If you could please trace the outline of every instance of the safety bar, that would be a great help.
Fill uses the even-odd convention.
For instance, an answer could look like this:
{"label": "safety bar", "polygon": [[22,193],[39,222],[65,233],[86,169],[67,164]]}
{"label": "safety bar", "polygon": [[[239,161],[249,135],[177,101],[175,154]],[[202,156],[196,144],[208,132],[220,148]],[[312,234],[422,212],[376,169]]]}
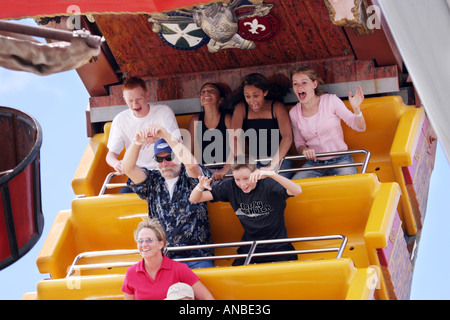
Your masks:
{"label": "safety bar", "polygon": [[[333,168],[350,167],[354,167],[361,166],[361,173],[365,173],[367,169],[371,154],[369,150],[363,149],[354,149],[356,150],[351,150],[335,152],[318,153],[316,156],[318,158],[334,156],[338,156],[360,154],[365,154],[364,162],[358,162],[346,164],[325,165],[321,166],[315,166],[304,168],[296,168],[282,169],[278,170],[278,173],[291,172],[327,169]],[[285,156],[280,163],[280,167],[281,167],[283,160],[306,160],[306,157],[303,155],[295,155],[293,156]]]}
{"label": "safety bar", "polygon": [[[315,166],[304,168],[297,168],[279,169],[275,172],[279,173],[292,172],[314,170],[320,170],[334,168],[350,167],[354,167],[361,166],[361,173],[365,173],[369,162],[371,153],[365,149],[354,149],[356,150],[351,150],[335,152],[318,153],[316,156],[318,158],[324,157],[360,154],[365,154],[364,162],[358,162],[346,164],[325,165],[321,166]],[[103,195],[107,189],[127,186],[127,183],[110,183],[112,177],[117,176],[122,174],[116,172],[112,172],[108,174],[100,191],[99,195]],[[294,155],[292,156],[285,156],[280,163],[278,167],[281,167],[283,160],[306,160],[306,157],[303,155]],[[203,165],[208,168],[220,167],[226,164],[225,162],[220,162],[216,163],[212,163]],[[258,162],[267,162],[272,160],[272,158],[263,158],[255,160]],[[233,177],[231,173],[225,175],[226,178]]]}
{"label": "safety bar", "polygon": [[[296,168],[278,169],[281,167],[283,160],[306,160],[306,157],[303,155],[299,155],[285,156],[279,164],[278,168],[275,172],[279,173],[292,172],[314,170],[320,170],[333,168],[350,167],[354,167],[361,166],[361,173],[365,173],[367,169],[371,154],[369,150],[363,149],[357,149],[351,150],[332,152],[320,153],[315,154],[317,158],[328,157],[332,157],[346,155],[365,154],[364,161],[346,164],[325,165],[321,166],[315,166],[304,168]],[[205,166],[209,168],[220,167],[225,165],[225,161],[220,163],[205,164]],[[269,157],[267,158],[257,159],[256,162],[268,162],[273,159]],[[226,174],[225,177],[232,177],[232,174]]]}
{"label": "safety bar", "polygon": [[[314,253],[337,252],[336,259],[341,258],[348,240],[346,236],[342,235],[329,235],[327,236],[303,237],[265,240],[249,241],[213,244],[171,247],[165,249],[164,253],[181,251],[231,247],[244,246],[250,246],[249,252],[245,254],[240,254],[213,256],[194,257],[173,259],[180,262],[230,259],[237,258],[246,258],[243,265],[248,265],[253,257],[293,254],[305,254]],[[78,270],[89,270],[106,268],[125,267],[129,267],[137,262],[114,262],[91,264],[81,265],[77,265],[80,260],[86,258],[92,258],[109,256],[132,255],[140,254],[136,248],[129,250],[111,250],[87,252],[77,255],[69,269],[66,277],[70,277]],[[299,250],[285,251],[278,251],[259,253],[255,253],[256,246],[263,244],[274,244],[278,243],[335,240],[341,240],[340,247]]]}
{"label": "safety bar", "polygon": [[128,185],[125,183],[110,183],[111,179],[115,176],[119,176],[122,175],[121,173],[117,172],[110,172],[106,177],[101,189],[99,193],[99,195],[103,195],[106,191],[106,190],[112,188],[125,187]]}

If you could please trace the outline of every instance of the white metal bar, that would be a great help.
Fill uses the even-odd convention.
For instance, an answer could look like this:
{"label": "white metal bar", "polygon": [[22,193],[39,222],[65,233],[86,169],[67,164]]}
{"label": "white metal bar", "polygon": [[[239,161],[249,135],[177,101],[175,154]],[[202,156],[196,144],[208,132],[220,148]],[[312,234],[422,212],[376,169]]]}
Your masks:
{"label": "white metal bar", "polygon": [[[210,260],[219,260],[237,258],[246,258],[244,265],[250,263],[253,257],[290,254],[303,254],[329,252],[337,252],[336,258],[341,258],[347,242],[347,238],[343,235],[330,235],[326,236],[305,237],[252,241],[212,244],[172,247],[168,247],[165,252],[171,252],[202,249],[207,248],[217,248],[243,246],[249,245],[255,248],[259,245],[264,244],[268,244],[292,242],[321,241],[330,240],[342,240],[341,245],[336,248],[323,248],[302,250],[284,251],[277,252],[255,253],[252,250],[245,254],[197,257],[181,258],[174,260],[182,262]],[[112,250],[85,252],[77,255],[67,273],[67,277],[71,276],[78,270],[88,270],[106,268],[124,267],[133,265],[136,262],[110,262],[93,264],[77,265],[81,259],[87,258],[111,256],[126,255],[133,255],[139,253],[137,249]]]}

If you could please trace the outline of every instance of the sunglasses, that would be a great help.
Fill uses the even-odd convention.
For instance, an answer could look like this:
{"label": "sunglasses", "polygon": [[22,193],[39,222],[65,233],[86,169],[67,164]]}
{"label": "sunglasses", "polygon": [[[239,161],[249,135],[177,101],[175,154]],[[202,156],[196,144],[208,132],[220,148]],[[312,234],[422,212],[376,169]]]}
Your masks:
{"label": "sunglasses", "polygon": [[154,242],[154,239],[152,238],[148,238],[144,239],[138,239],[136,242],[141,245],[145,242],[146,244],[150,244]]}
{"label": "sunglasses", "polygon": [[164,157],[160,156],[155,156],[155,161],[159,163],[161,163],[165,160],[168,161],[168,162],[173,160],[174,156],[171,154],[165,156]]}

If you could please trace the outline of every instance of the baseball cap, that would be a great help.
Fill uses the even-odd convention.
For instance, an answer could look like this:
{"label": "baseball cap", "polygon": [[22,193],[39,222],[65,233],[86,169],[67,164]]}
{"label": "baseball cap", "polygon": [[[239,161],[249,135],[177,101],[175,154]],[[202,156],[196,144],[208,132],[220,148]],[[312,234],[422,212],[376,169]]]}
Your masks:
{"label": "baseball cap", "polygon": [[156,155],[162,152],[172,153],[172,150],[168,143],[163,139],[162,138],[155,142],[154,147],[154,154]]}
{"label": "baseball cap", "polygon": [[165,300],[180,300],[184,298],[194,299],[194,293],[192,287],[185,283],[179,282],[170,286],[167,292],[167,296]]}

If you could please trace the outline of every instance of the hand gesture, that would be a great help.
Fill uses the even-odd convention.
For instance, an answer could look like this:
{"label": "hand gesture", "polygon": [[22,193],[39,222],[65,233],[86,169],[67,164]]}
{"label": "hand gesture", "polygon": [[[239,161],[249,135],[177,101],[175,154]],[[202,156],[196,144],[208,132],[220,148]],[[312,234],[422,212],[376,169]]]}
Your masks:
{"label": "hand gesture", "polygon": [[150,126],[139,130],[136,134],[134,139],[137,143],[142,144],[144,149],[145,148],[154,143],[158,140],[161,134],[161,131],[164,130],[160,125],[150,125]]}
{"label": "hand gesture", "polygon": [[117,161],[117,162],[114,167],[113,167],[116,173],[116,175],[121,175],[123,174],[122,167],[122,160],[121,160]]}
{"label": "hand gesture", "polygon": [[160,124],[152,124],[154,125],[150,125],[147,129],[151,136],[152,136],[158,139],[161,138],[165,130]]}
{"label": "hand gesture", "polygon": [[272,176],[276,174],[274,171],[270,170],[264,170],[256,169],[255,171],[250,174],[250,181],[252,182],[256,182],[259,180]]}
{"label": "hand gesture", "polygon": [[271,171],[275,171],[275,170],[278,166],[278,165],[273,163],[272,161],[269,165],[260,167],[259,169],[262,170]]}
{"label": "hand gesture", "polygon": [[204,190],[204,189],[211,190],[212,190],[211,185],[212,178],[209,178],[205,176],[199,176],[198,178],[199,182],[197,186],[201,189]]}
{"label": "hand gesture", "polygon": [[358,111],[359,114],[359,108],[364,99],[364,95],[361,87],[359,86],[358,85],[355,95],[352,95],[352,93],[350,90],[349,95],[349,101],[352,107],[355,112]]}

